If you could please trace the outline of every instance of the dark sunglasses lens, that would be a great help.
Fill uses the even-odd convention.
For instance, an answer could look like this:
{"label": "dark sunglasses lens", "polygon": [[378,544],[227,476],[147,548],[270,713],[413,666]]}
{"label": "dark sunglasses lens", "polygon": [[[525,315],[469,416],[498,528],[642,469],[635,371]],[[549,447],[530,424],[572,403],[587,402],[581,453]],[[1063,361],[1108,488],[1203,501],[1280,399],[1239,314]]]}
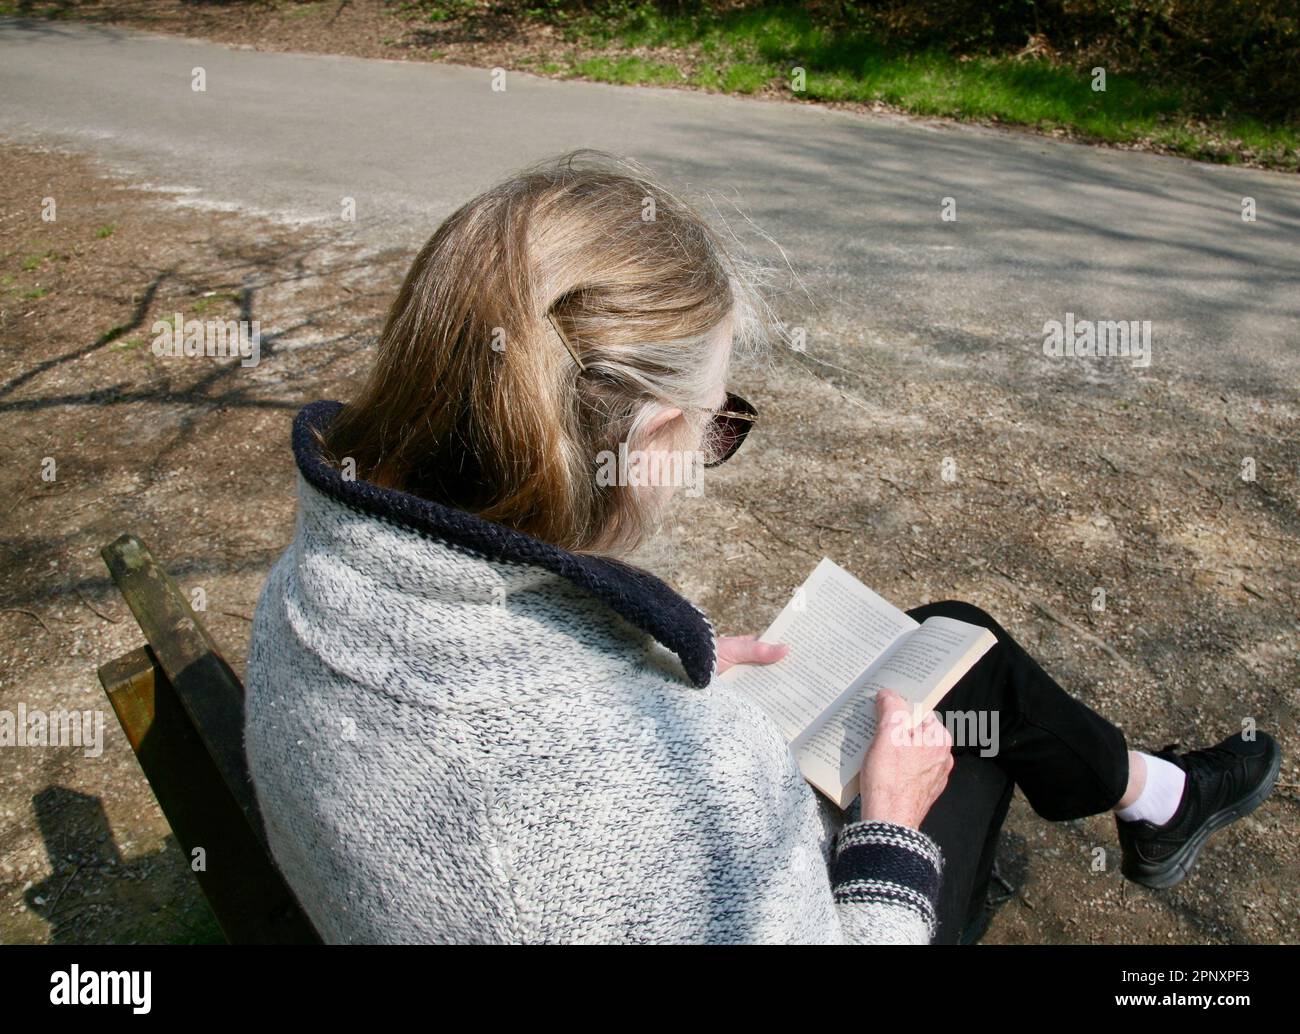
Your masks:
{"label": "dark sunglasses lens", "polygon": [[742,444],[749,427],[748,421],[741,421],[734,418],[720,416],[715,418],[713,434],[713,446],[715,458],[704,466],[714,468],[732,457]]}
{"label": "dark sunglasses lens", "polygon": [[[756,408],[740,397],[729,393],[724,409],[728,412],[718,414],[713,418],[712,441],[715,458],[705,467],[715,467],[732,457],[740,447],[753,425],[752,418],[757,416]],[[744,416],[732,416],[727,413],[744,414]]]}
{"label": "dark sunglasses lens", "polygon": [[746,400],[740,396],[732,393],[727,393],[724,409],[729,412],[747,415],[752,419],[757,417],[757,409]]}

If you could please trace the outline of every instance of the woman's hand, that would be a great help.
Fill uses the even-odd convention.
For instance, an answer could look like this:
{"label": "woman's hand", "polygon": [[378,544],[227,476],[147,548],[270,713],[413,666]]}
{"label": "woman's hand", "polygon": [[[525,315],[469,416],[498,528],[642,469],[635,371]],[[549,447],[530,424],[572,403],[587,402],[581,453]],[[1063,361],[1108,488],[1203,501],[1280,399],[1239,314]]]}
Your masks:
{"label": "woman's hand", "polygon": [[887,821],[917,829],[934,802],[943,791],[953,764],[951,735],[933,712],[909,731],[905,725],[911,709],[907,701],[893,691],[883,690],[877,694],[877,733],[865,756],[860,775],[861,821]]}
{"label": "woman's hand", "polygon": [[790,647],[786,644],[771,644],[760,642],[755,634],[738,637],[719,637],[716,644],[717,650],[717,674],[721,674],[732,665],[750,663],[767,664],[783,658],[789,651]]}

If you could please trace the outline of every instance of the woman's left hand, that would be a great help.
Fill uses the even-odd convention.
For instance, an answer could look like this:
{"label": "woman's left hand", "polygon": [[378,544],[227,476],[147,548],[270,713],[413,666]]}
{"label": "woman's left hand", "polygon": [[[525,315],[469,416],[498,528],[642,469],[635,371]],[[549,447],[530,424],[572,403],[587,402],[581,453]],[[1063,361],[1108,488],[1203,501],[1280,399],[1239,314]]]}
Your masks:
{"label": "woman's left hand", "polygon": [[760,642],[755,634],[737,637],[718,637],[717,642],[717,674],[721,674],[733,665],[750,663],[765,664],[772,663],[786,656],[790,648],[787,644],[772,644]]}

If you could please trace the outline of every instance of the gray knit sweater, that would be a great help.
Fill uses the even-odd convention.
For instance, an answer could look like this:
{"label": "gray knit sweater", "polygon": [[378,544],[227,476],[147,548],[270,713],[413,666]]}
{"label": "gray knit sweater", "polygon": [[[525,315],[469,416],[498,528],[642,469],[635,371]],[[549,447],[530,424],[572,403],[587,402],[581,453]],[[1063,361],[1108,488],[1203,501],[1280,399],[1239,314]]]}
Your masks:
{"label": "gray knit sweater", "polygon": [[576,556],[456,510],[339,477],[317,454],[309,428],[327,424],[338,404],[316,403],[299,413],[293,441],[300,474],[296,535],[268,578],[257,607],[247,674],[246,750],[255,790],[275,860],[323,938],[330,942],[652,942],[929,943],[942,863],[936,843],[913,829],[882,822],[848,822],[806,784],[776,725],[715,675],[714,633],[703,615],[659,580],[622,564]]}

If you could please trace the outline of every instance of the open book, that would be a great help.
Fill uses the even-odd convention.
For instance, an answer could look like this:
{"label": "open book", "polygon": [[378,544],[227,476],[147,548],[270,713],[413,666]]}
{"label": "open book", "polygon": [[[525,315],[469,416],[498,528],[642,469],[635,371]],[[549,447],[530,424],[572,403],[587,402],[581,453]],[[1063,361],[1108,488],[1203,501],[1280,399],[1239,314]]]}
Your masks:
{"label": "open book", "polygon": [[843,810],[857,797],[860,765],[876,731],[876,692],[888,688],[913,703],[909,726],[924,717],[997,640],[989,629],[937,615],[920,624],[872,591],[828,558],[823,559],[760,639],[765,642],[790,644],[792,650],[776,663],[735,665],[719,676],[756,702],[781,728],[806,779]]}

